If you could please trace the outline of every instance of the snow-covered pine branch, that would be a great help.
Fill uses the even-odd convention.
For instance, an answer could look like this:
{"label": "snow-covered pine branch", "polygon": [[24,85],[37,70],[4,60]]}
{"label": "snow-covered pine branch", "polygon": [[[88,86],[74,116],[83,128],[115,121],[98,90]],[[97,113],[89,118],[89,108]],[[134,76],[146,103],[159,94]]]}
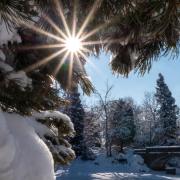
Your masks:
{"label": "snow-covered pine branch", "polygon": [[32,117],[34,117],[33,121],[31,123],[35,130],[48,146],[50,149],[53,155],[56,164],[66,164],[70,161],[75,158],[75,154],[73,150],[72,151],[71,146],[66,139],[66,137],[72,137],[74,133],[74,127],[69,117],[66,115],[58,111],[43,111],[39,112],[33,112]]}
{"label": "snow-covered pine branch", "polygon": [[32,88],[32,82],[31,78],[28,77],[24,71],[15,72],[12,66],[11,66],[5,62],[4,62],[0,60],[0,73],[1,79],[3,79],[6,87],[9,83],[14,82],[21,90],[25,90],[26,87]]}

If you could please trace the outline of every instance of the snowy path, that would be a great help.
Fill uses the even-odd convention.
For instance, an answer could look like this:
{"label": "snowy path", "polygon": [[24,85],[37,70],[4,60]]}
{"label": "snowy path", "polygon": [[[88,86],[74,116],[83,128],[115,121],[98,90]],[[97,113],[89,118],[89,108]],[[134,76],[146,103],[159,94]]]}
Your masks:
{"label": "snowy path", "polygon": [[94,161],[82,161],[78,159],[72,162],[72,164],[68,167],[61,169],[57,171],[57,180],[180,180],[180,175],[173,176],[167,175],[163,172],[157,172],[151,171],[149,172],[139,173],[136,168],[130,164],[123,165],[121,164],[113,164],[111,158],[106,158],[102,156],[98,156],[98,158]]}
{"label": "snowy path", "polygon": [[119,173],[115,172],[111,173],[112,172],[106,173],[98,173],[92,174],[78,173],[77,171],[77,174],[62,174],[59,178],[58,176],[57,180],[180,180],[180,176],[168,176],[164,174],[159,174],[149,173],[145,174],[139,173]]}
{"label": "snowy path", "polygon": [[131,173],[98,173],[94,174],[88,174],[70,175],[64,175],[56,179],[59,180],[180,180],[180,176],[168,176],[164,174],[163,175],[157,174],[149,174]]}

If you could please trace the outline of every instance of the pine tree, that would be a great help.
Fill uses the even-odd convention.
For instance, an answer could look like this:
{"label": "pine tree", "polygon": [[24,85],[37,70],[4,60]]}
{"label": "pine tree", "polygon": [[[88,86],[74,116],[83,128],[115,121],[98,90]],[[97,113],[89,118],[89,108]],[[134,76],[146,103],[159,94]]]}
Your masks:
{"label": "pine tree", "polygon": [[80,94],[78,91],[78,88],[75,87],[73,90],[74,91],[69,92],[69,96],[68,101],[69,99],[70,104],[67,109],[67,113],[68,115],[71,119],[74,125],[75,132],[75,137],[71,139],[71,142],[73,149],[78,157],[79,156],[83,153],[82,152],[84,144],[83,139],[84,121],[84,116],[85,114],[84,109],[81,103]]}
{"label": "pine tree", "polygon": [[100,148],[102,143],[101,140],[102,131],[99,120],[100,116],[100,115],[96,110],[98,109],[94,108],[90,108],[92,109],[86,109],[85,112],[84,122],[83,139],[83,143],[84,143],[82,151],[81,158],[83,160],[95,160],[96,156],[94,150],[97,150],[97,148]]}
{"label": "pine tree", "polygon": [[[38,57],[38,53],[35,51],[22,52],[15,48],[16,44],[7,43],[9,44],[4,46],[3,52],[5,56],[5,60],[0,59],[0,89],[1,87],[0,96],[0,107],[3,111],[8,112],[13,112],[21,115],[32,116],[36,119],[38,126],[42,126],[42,128],[47,128],[46,133],[39,135],[47,145],[51,151],[53,155],[56,164],[67,164],[70,160],[74,159],[75,155],[71,148],[71,145],[68,143],[67,138],[73,136],[74,130],[73,126],[70,119],[66,116],[56,111],[58,107],[59,108],[65,105],[66,101],[60,95],[60,85],[48,72],[46,67],[34,69],[28,73],[22,70],[26,68],[29,64],[33,64]],[[21,36],[22,42],[24,45],[28,44],[35,45],[39,39],[35,35],[28,31],[28,35],[29,39],[25,35]],[[37,134],[39,134],[37,129]]]}
{"label": "pine tree", "polygon": [[[2,49],[6,57],[5,61],[1,60],[0,63],[0,89],[1,87],[0,96],[0,106],[4,111],[11,112],[15,112],[22,115],[32,115],[32,112],[37,111],[42,113],[50,110],[51,115],[42,119],[37,119],[37,121],[43,123],[51,130],[56,132],[56,133],[45,135],[43,139],[49,147],[53,155],[56,164],[65,164],[74,158],[74,155],[70,145],[66,139],[73,134],[73,127],[71,127],[60,117],[54,117],[53,110],[56,115],[55,110],[65,104],[67,102],[61,97],[59,92],[63,89],[66,90],[71,88],[68,82],[68,75],[69,64],[65,63],[55,76],[54,71],[57,65],[60,61],[62,57],[57,57],[50,64],[42,63],[42,60],[46,59],[49,55],[57,50],[44,49],[39,50],[25,47],[32,47],[49,42],[48,40],[30,29],[24,28],[17,28],[22,41],[19,45],[15,42],[14,44],[8,43],[8,46],[4,45]],[[75,84],[79,83],[83,89],[88,93],[90,93],[92,89],[89,80],[85,74],[81,63],[81,67],[74,63],[72,70],[72,75],[71,84]],[[12,1],[15,3],[4,2],[5,9],[18,4],[18,1]],[[6,25],[10,26],[8,19],[6,19]],[[8,11],[6,17],[9,18]],[[22,14],[19,14],[23,20]],[[0,8],[0,16],[2,12]],[[13,24],[11,28],[14,28]],[[30,18],[27,12],[28,17]],[[2,5],[1,1],[0,5]]]}
{"label": "pine tree", "polygon": [[[76,9],[77,16],[76,21],[76,27],[80,28],[91,10],[91,15],[87,24],[84,28],[83,34],[91,33],[86,40],[88,41],[101,42],[88,47],[91,53],[98,55],[102,49],[113,54],[111,64],[113,71],[127,76],[130,71],[134,69],[143,74],[151,68],[152,62],[158,58],[163,52],[165,55],[169,52],[177,52],[179,41],[179,11],[180,5],[179,0],[157,0],[149,1],[133,0],[129,1],[119,0],[105,0],[103,1],[99,0],[95,1],[89,0],[84,1],[82,0],[77,2],[70,0],[58,0],[54,1],[46,0],[15,0],[8,1],[6,0],[0,1],[0,16],[3,22],[10,28],[12,24],[17,27],[22,20],[27,22],[32,21],[35,9],[42,14],[51,18],[58,27],[65,32],[61,21],[58,15],[59,9],[55,2],[60,2],[62,8],[62,12],[65,16],[68,26],[72,28],[73,9]],[[57,34],[57,31],[53,33],[52,29],[53,29],[47,21],[43,20],[41,24],[44,29],[48,30],[54,34]]]}
{"label": "pine tree", "polygon": [[164,78],[162,74],[159,74],[159,78],[157,80],[156,94],[155,94],[158,105],[158,112],[157,110],[159,121],[160,126],[162,129],[162,135],[166,137],[172,137],[174,134],[176,130],[177,113],[177,107],[175,104],[175,100],[172,96],[171,92],[168,87],[164,80]]}
{"label": "pine tree", "polygon": [[116,145],[120,145],[121,146],[120,149],[122,152],[124,143],[127,143],[132,142],[133,138],[134,138],[135,132],[134,118],[133,109],[129,103],[122,99],[120,99],[120,100],[116,102],[116,107],[112,118],[110,124],[110,129],[111,143]]}

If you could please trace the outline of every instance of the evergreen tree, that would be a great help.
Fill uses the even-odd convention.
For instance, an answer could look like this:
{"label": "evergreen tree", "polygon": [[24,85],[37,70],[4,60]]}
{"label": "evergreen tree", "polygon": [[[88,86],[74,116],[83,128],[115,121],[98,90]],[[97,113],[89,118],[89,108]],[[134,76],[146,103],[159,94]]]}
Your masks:
{"label": "evergreen tree", "polygon": [[100,114],[95,110],[97,109],[92,108],[91,110],[87,110],[85,113],[84,128],[84,139],[86,146],[90,148],[97,147],[101,147],[101,136],[102,130],[100,124]]}
{"label": "evergreen tree", "polygon": [[[5,22],[8,27],[12,27],[12,23],[16,28],[20,24],[22,20],[28,22],[33,19],[34,11],[37,10],[35,14],[42,14],[51,18],[56,25],[65,33],[65,29],[59,17],[59,9],[56,3],[60,2],[62,11],[69,27],[72,27],[73,9],[76,9],[76,26],[78,31],[90,12],[89,20],[87,24],[85,23],[82,34],[87,34],[91,32],[86,39],[88,41],[101,41],[87,48],[91,51],[86,54],[99,54],[101,49],[111,52],[113,54],[111,64],[113,71],[126,75],[133,69],[138,70],[143,74],[151,68],[152,62],[158,58],[162,53],[166,54],[169,52],[177,52],[179,45],[179,9],[180,5],[179,0],[155,0],[151,1],[133,0],[129,1],[121,0],[105,0],[103,1],[99,0],[95,1],[89,0],[84,1],[60,0],[53,1],[47,0],[15,0],[7,1],[7,0],[0,1],[0,16],[3,22]],[[41,24],[44,29],[48,30],[54,34],[57,34],[46,20],[42,20]]]}
{"label": "evergreen tree", "polygon": [[[29,51],[23,52],[16,49],[17,45],[16,43],[12,44],[8,43],[3,50],[5,57],[3,61],[0,57],[0,89],[1,87],[0,96],[0,107],[3,111],[8,112],[12,112],[23,115],[33,116],[36,120],[43,128],[47,128],[47,133],[43,134],[39,134],[38,129],[36,133],[43,139],[51,151],[53,155],[56,164],[66,164],[75,157],[74,153],[71,148],[71,145],[68,143],[67,138],[73,136],[74,130],[73,126],[70,119],[66,116],[61,113],[57,112],[56,109],[65,105],[66,103],[65,99],[59,96],[60,94],[61,87],[58,81],[55,80],[48,71],[48,67],[33,69],[29,72],[24,71],[26,67],[30,64],[32,65],[36,60],[39,56],[37,51]],[[40,39],[30,30],[26,35],[20,33],[23,45],[34,45],[38,43]]]}
{"label": "evergreen tree", "polygon": [[102,135],[102,130],[100,124],[100,113],[98,112],[96,107],[93,107],[93,108],[85,110],[84,125],[83,137],[84,145],[82,151],[81,159],[84,160],[95,160],[96,156],[95,152],[93,151],[98,149],[96,148],[100,148],[102,143],[101,141]]}
{"label": "evergreen tree", "polygon": [[80,97],[80,93],[78,92],[78,88],[74,88],[69,94],[69,100],[70,104],[68,108],[67,113],[71,119],[74,125],[75,133],[76,131],[74,138],[71,139],[71,143],[74,151],[75,151],[76,155],[79,156],[82,154],[83,146],[84,146],[83,139],[84,121],[84,116],[85,114],[84,109],[81,103]]}
{"label": "evergreen tree", "polygon": [[[42,112],[50,110],[50,116],[43,118],[37,118],[37,121],[46,125],[48,129],[56,132],[52,134],[47,134],[42,138],[49,147],[53,155],[56,164],[65,164],[74,158],[74,154],[69,143],[68,143],[66,139],[73,134],[73,126],[70,127],[68,123],[67,123],[54,111],[59,108],[67,102],[60,96],[59,92],[63,89],[65,90],[73,88],[69,86],[69,80],[71,81],[71,85],[80,84],[83,90],[85,90],[88,94],[92,90],[91,85],[86,75],[82,65],[78,65],[74,63],[72,70],[72,78],[68,80],[69,65],[68,61],[62,65],[62,67],[55,75],[54,72],[62,57],[58,56],[49,64],[47,64],[47,57],[58,49],[51,50],[49,49],[37,49],[32,48],[49,42],[48,38],[45,38],[30,29],[24,28],[18,28],[18,33],[22,41],[21,43],[17,44],[16,42],[13,44],[9,43],[3,46],[2,50],[6,57],[5,60],[0,60],[0,89],[1,87],[0,96],[0,107],[5,111],[18,113],[22,115],[32,115],[33,111],[44,113]],[[15,3],[4,1],[5,9],[13,6],[17,6],[18,1],[12,1]],[[11,27],[8,19],[7,18],[5,24]],[[9,15],[3,17],[9,18]],[[17,23],[19,19],[16,20],[15,23]],[[2,12],[0,9],[0,15]],[[14,28],[13,24],[11,28]],[[22,15],[20,18],[23,19]],[[2,5],[1,1],[0,5]]]}
{"label": "evergreen tree", "polygon": [[158,112],[157,110],[159,120],[160,128],[162,128],[162,135],[166,137],[170,137],[173,136],[176,130],[177,113],[177,107],[175,104],[175,99],[173,98],[171,93],[167,85],[164,81],[164,78],[162,74],[159,74],[159,78],[157,80],[156,94],[155,94],[158,106]]}
{"label": "evergreen tree", "polygon": [[134,115],[133,112],[133,108],[129,103],[122,99],[120,99],[120,100],[116,102],[116,107],[112,118],[110,124],[110,128],[111,144],[120,145],[121,147],[121,151],[123,150],[123,146],[125,142],[126,143],[132,142],[133,139],[135,134]]}

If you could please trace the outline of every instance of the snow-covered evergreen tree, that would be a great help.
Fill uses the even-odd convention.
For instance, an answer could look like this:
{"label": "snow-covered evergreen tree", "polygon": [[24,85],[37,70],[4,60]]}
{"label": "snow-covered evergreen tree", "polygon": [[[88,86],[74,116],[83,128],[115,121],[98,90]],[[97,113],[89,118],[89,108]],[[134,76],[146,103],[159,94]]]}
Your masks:
{"label": "snow-covered evergreen tree", "polygon": [[116,102],[116,107],[112,118],[111,118],[109,134],[110,133],[111,140],[111,144],[120,145],[121,147],[121,152],[123,149],[123,145],[124,143],[128,143],[132,141],[134,137],[135,133],[134,117],[133,113],[133,109],[131,105],[129,103],[122,99],[120,99],[120,100]]}
{"label": "snow-covered evergreen tree", "polygon": [[176,125],[177,117],[178,114],[177,107],[175,104],[175,100],[172,96],[171,92],[168,87],[166,83],[164,82],[164,78],[162,74],[159,74],[159,78],[157,80],[156,94],[155,94],[158,105],[158,112],[157,110],[158,116],[158,127],[161,132],[162,137],[173,137],[175,133],[176,129]]}
{"label": "snow-covered evergreen tree", "polygon": [[83,138],[84,144],[82,152],[82,154],[81,158],[84,160],[94,160],[96,157],[95,151],[97,151],[97,149],[101,147],[102,143],[101,138],[102,140],[102,129],[100,123],[100,119],[101,113],[96,109],[98,108],[94,107],[90,109],[87,108],[85,111],[84,124]]}
{"label": "snow-covered evergreen tree", "polygon": [[89,148],[97,147],[101,147],[101,132],[102,134],[101,130],[100,119],[100,115],[96,110],[92,108],[93,109],[87,110],[85,111],[84,126],[84,140],[86,144]]}
{"label": "snow-covered evergreen tree", "polygon": [[[66,141],[66,137],[73,134],[74,129],[67,124],[61,117],[55,116],[54,118],[54,114],[58,115],[55,110],[61,106],[65,102],[59,95],[60,90],[60,85],[48,72],[46,67],[34,69],[27,73],[27,72],[20,69],[24,69],[31,64],[35,63],[36,59],[42,55],[38,55],[39,53],[35,51],[18,51],[18,48],[14,49],[17,45],[17,44],[6,43],[8,44],[4,46],[3,51],[5,58],[0,60],[0,74],[1,78],[0,105],[1,109],[6,112],[13,112],[18,114],[31,116],[35,112],[44,113],[49,111],[49,116],[43,119],[47,121],[41,119],[36,119],[43,124],[45,124],[48,128],[57,133],[45,134],[43,139],[52,151],[54,158],[56,164],[66,164],[75,157],[72,150],[70,152],[71,145]],[[18,34],[22,42],[18,44],[20,46],[29,44],[34,45],[42,39],[31,31],[26,30]],[[65,151],[66,148],[70,150],[62,155],[61,150]],[[58,150],[57,148],[62,147]]]}
{"label": "snow-covered evergreen tree", "polygon": [[70,93],[69,91],[68,99],[70,102],[70,104],[67,109],[67,113],[68,115],[71,119],[74,125],[75,132],[76,132],[74,137],[75,138],[71,139],[71,143],[73,147],[73,150],[75,150],[76,155],[79,156],[82,154],[82,150],[84,145],[83,142],[83,138],[84,120],[84,115],[85,115],[83,106],[81,102],[80,95],[76,86]]}

